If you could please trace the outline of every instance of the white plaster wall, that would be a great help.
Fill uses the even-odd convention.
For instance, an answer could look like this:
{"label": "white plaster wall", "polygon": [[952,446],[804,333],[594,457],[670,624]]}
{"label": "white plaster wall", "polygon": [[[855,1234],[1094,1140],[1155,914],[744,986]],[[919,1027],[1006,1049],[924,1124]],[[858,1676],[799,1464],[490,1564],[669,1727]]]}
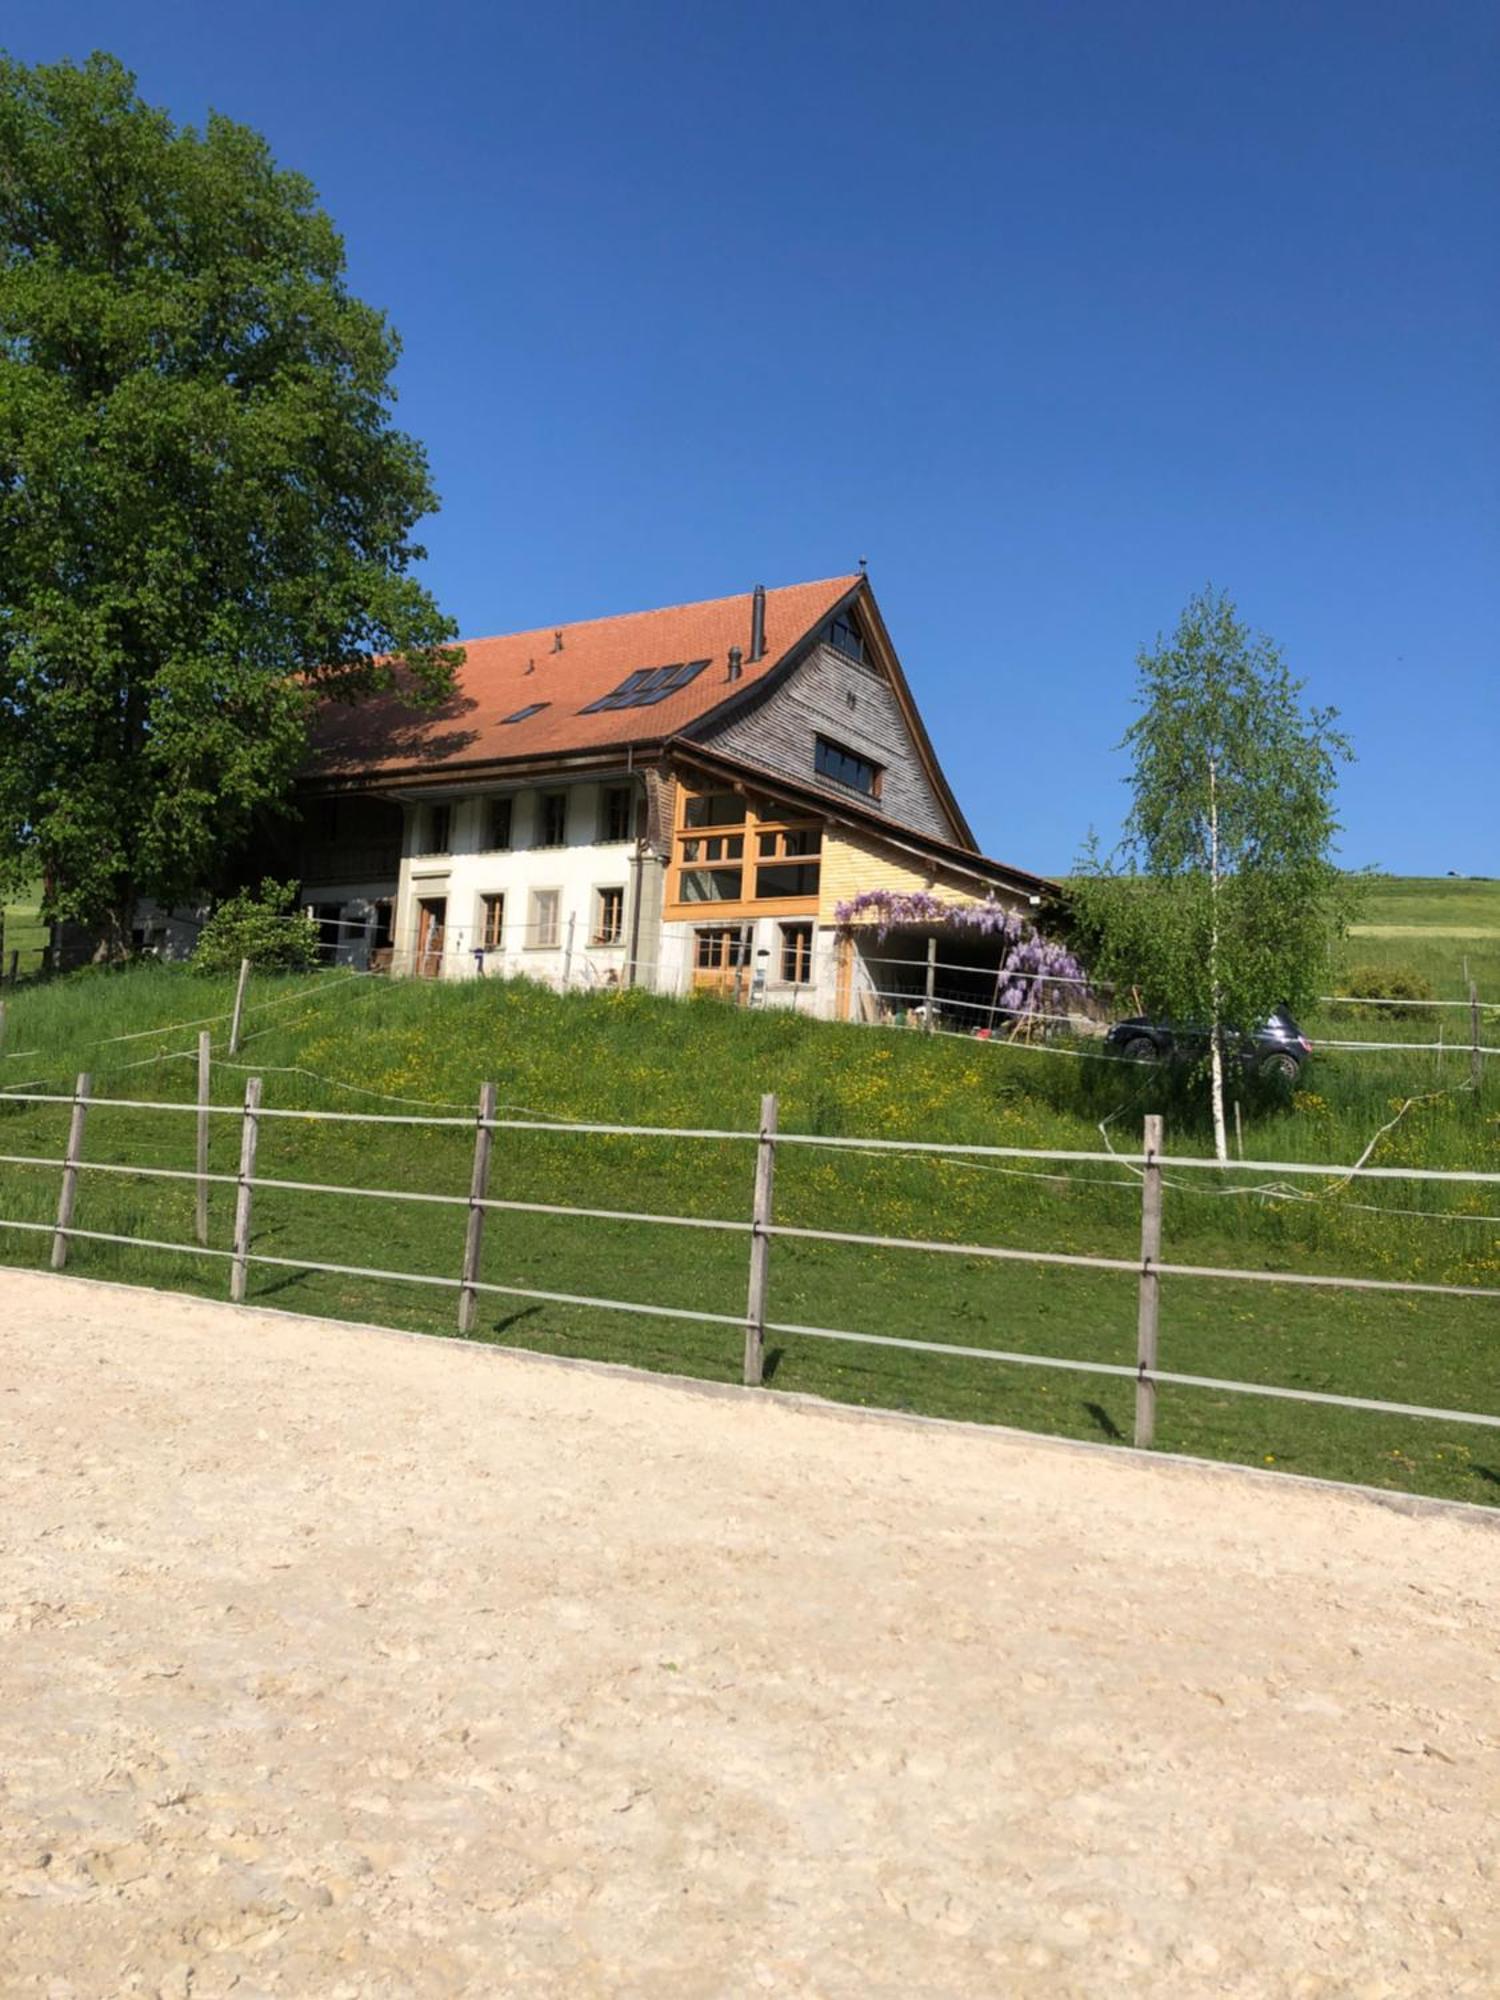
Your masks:
{"label": "white plaster wall", "polygon": [[[606,842],[599,837],[602,790],[627,781],[623,773],[619,779],[544,787],[568,793],[567,837],[564,846],[536,847],[540,818],[539,790],[512,791],[512,847],[495,851],[485,846],[492,793],[450,801],[452,816],[449,853],[438,855],[412,853],[420,841],[421,808],[408,808],[396,922],[394,969],[399,973],[414,970],[419,932],[419,904],[423,898],[446,898],[447,915],[442,977],[523,974],[555,983],[608,985],[625,983],[634,893],[634,840]],[[592,946],[596,891],[607,886],[624,890],[623,936],[618,946]],[[539,947],[533,929],[532,893],[547,888],[560,892],[557,946]],[[484,896],[503,893],[506,900],[504,935],[500,950],[482,950]]]}
{"label": "white plaster wall", "polygon": [[696,951],[695,930],[722,921],[753,932],[750,960],[745,980],[747,994],[752,990],[755,968],[764,967],[766,979],[750,1004],[789,1008],[823,1018],[833,1018],[836,1002],[837,930],[814,925],[812,979],[804,984],[792,985],[780,981],[781,925],[799,919],[765,916],[752,919],[714,919],[711,905],[704,905],[703,915],[691,922],[667,922],[662,925],[660,991],[685,996],[693,991]]}

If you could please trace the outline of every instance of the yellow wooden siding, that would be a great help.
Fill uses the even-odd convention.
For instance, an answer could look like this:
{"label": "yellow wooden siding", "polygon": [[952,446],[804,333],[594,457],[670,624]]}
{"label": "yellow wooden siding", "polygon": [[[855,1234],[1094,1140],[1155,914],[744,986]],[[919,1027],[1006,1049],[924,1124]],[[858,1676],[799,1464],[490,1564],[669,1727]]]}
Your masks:
{"label": "yellow wooden siding", "polygon": [[[819,922],[833,924],[836,906],[877,888],[902,893],[936,893],[948,902],[967,904],[984,902],[986,891],[969,876],[943,869],[936,861],[926,868],[915,856],[840,828],[829,827],[825,833],[820,883]],[[1026,898],[995,886],[996,899],[1011,909],[1025,910]]]}

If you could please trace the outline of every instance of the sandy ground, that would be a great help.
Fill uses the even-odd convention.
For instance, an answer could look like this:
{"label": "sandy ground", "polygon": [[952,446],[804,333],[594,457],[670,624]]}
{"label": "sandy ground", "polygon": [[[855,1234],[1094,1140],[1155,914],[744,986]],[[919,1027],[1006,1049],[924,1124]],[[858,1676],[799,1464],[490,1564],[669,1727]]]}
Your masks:
{"label": "sandy ground", "polygon": [[1470,1517],[1403,1514],[1343,1493],[942,1428],[873,1421],[179,1299],[0,1271],[5,1564],[0,1575],[0,1989],[6,1996],[743,1995],[1494,1995],[1500,1988],[1498,1534]]}

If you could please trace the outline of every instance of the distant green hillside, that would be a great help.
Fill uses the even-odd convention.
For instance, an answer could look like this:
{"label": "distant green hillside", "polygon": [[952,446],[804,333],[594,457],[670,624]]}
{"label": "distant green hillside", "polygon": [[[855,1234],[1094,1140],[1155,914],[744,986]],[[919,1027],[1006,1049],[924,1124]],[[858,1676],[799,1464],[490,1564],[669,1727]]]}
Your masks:
{"label": "distant green hillside", "polygon": [[1440,998],[1466,998],[1465,972],[1479,987],[1481,998],[1500,1003],[1500,880],[1375,876],[1365,882],[1365,908],[1347,943],[1343,966],[1409,966],[1427,976]]}

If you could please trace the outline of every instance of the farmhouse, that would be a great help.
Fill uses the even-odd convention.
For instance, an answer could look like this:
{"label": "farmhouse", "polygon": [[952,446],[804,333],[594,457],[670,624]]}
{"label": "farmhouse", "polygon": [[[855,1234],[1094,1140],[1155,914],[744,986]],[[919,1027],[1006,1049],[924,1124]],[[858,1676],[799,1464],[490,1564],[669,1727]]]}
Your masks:
{"label": "farmhouse", "polygon": [[1025,913],[1052,885],[982,856],[931,746],[866,576],[856,575],[469,642],[453,695],[436,711],[389,698],[323,713],[304,790],[304,843],[298,866],[307,904],[339,962],[430,978],[529,973],[561,984],[719,990],[756,1004],[791,1004],[845,1019],[868,1009],[881,980],[870,954],[874,931],[839,920],[839,908],[869,890],[934,893],[948,903],[994,903]]}

